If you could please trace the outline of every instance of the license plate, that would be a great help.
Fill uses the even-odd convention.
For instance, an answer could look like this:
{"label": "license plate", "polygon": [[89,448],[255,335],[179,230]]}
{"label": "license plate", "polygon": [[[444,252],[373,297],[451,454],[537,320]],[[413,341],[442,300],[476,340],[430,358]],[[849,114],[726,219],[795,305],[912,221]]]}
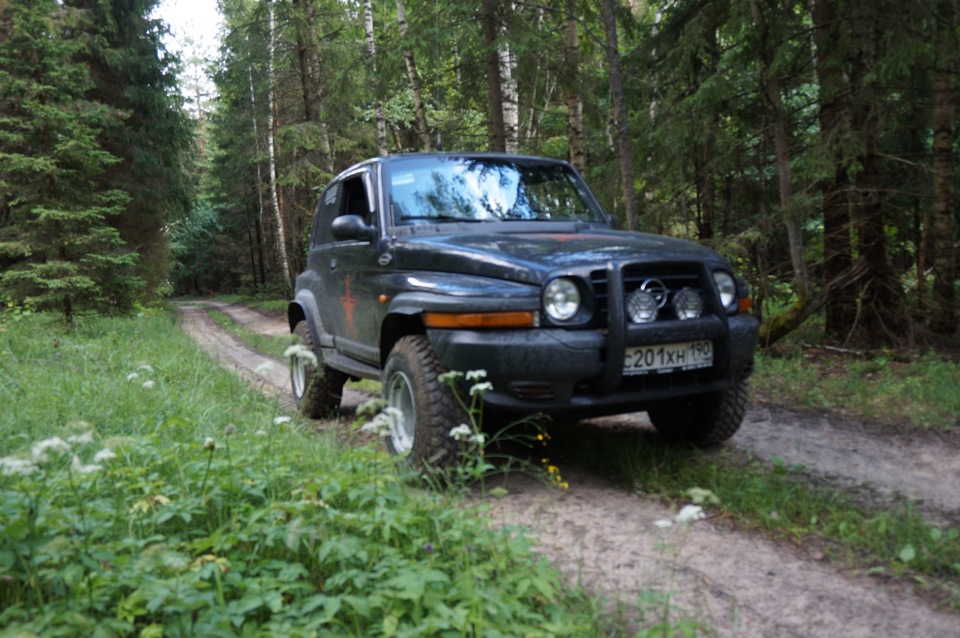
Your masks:
{"label": "license plate", "polygon": [[708,340],[690,342],[644,346],[628,347],[625,352],[624,369],[624,375],[665,374],[675,372],[711,367],[713,363],[713,343]]}

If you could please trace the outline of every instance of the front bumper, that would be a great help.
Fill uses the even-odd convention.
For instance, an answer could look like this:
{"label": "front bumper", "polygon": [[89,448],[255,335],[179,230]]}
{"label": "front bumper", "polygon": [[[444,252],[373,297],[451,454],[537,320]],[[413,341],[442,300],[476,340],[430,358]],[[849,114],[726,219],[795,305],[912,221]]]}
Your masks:
{"label": "front bumper", "polygon": [[[662,322],[644,325],[620,325],[619,329],[597,330],[570,330],[555,328],[492,331],[428,330],[427,334],[439,358],[448,369],[462,371],[484,369],[494,388],[483,396],[488,405],[505,411],[559,413],[589,416],[641,410],[652,402],[724,390],[750,375],[757,341],[758,321],[749,314],[728,317],[709,316],[691,320]],[[703,339],[712,340],[714,347],[714,364],[709,368],[658,375],[628,376],[623,374],[624,350],[629,346],[677,343]]]}

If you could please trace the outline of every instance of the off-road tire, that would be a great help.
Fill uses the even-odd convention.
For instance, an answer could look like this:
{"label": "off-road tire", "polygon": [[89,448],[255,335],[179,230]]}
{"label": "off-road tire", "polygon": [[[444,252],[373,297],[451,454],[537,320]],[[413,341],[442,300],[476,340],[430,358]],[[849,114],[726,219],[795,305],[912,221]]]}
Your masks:
{"label": "off-road tire", "polygon": [[314,341],[306,321],[301,321],[296,324],[293,333],[301,343],[316,355],[318,364],[314,365],[307,359],[294,356],[290,361],[291,387],[300,412],[310,418],[325,418],[335,414],[339,411],[344,385],[347,379],[347,375],[323,364],[322,354]]}
{"label": "off-road tire", "polygon": [[400,410],[404,417],[403,422],[391,425],[389,434],[385,439],[390,454],[407,456],[414,467],[424,468],[452,466],[460,461],[460,443],[450,436],[450,430],[465,421],[465,412],[448,385],[440,382],[439,377],[446,371],[426,337],[420,334],[401,338],[394,346],[387,359],[383,376],[383,397],[387,406]]}
{"label": "off-road tire", "polygon": [[648,410],[648,416],[655,427],[664,439],[677,443],[687,443],[702,447],[717,446],[730,438],[739,430],[747,408],[749,393],[749,383],[744,379],[728,390],[663,403]]}

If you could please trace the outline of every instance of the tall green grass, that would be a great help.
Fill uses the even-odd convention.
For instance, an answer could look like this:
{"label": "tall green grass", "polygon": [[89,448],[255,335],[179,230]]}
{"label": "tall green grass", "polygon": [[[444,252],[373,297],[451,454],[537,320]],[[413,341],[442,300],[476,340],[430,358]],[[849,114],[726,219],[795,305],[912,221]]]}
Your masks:
{"label": "tall green grass", "polygon": [[0,635],[91,636],[605,636],[618,630],[602,621],[595,601],[559,588],[560,575],[529,550],[522,534],[491,529],[479,511],[409,487],[388,457],[373,448],[352,448],[287,414],[211,361],[164,313],[132,319],[85,319],[69,332],[51,317],[10,315],[0,318],[0,609]]}
{"label": "tall green grass", "polygon": [[908,359],[897,359],[882,355],[866,358],[827,354],[812,355],[801,350],[761,353],[758,357],[753,385],[755,396],[782,405],[815,411],[835,412],[846,417],[904,429],[910,428],[948,431],[960,427],[960,365],[934,353],[928,353]]}

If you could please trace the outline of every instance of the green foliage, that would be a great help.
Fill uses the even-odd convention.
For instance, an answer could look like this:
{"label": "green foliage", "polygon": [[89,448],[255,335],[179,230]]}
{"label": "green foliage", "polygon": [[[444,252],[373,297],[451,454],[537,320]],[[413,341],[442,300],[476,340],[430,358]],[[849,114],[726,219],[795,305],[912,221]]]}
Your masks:
{"label": "green foliage", "polygon": [[599,636],[592,606],[559,588],[557,574],[532,552],[522,534],[491,529],[480,512],[408,488],[387,457],[369,448],[349,449],[289,417],[202,354],[166,314],[155,314],[132,320],[83,320],[75,331],[59,333],[50,317],[40,314],[18,322],[6,314],[0,324],[0,392],[7,407],[0,416],[0,621],[5,633],[186,636],[285,635]]}
{"label": "green foliage", "polygon": [[67,321],[72,321],[75,310],[92,309],[104,312],[128,312],[142,283],[135,275],[138,254],[128,250],[110,221],[123,211],[130,199],[126,192],[103,185],[102,179],[118,161],[97,141],[102,129],[117,114],[112,109],[84,98],[90,86],[85,67],[74,62],[80,43],[59,36],[67,27],[63,11],[53,1],[7,5],[3,19],[9,21],[10,37],[0,37],[0,208],[5,212],[0,218],[0,299],[62,312]]}
{"label": "green foliage", "polygon": [[128,0],[122,3],[103,0],[65,0],[64,6],[74,10],[78,20],[74,27],[83,46],[73,58],[89,70],[91,80],[83,98],[110,108],[112,116],[102,122],[97,142],[117,160],[108,173],[100,177],[102,185],[127,193],[128,200],[112,223],[125,243],[136,248],[141,258],[133,271],[145,283],[143,292],[148,302],[158,299],[163,292],[169,275],[170,261],[166,224],[181,217],[190,209],[191,187],[184,168],[184,160],[194,144],[194,128],[182,109],[175,71],[176,60],[167,54],[161,42],[163,26],[150,16],[160,0]]}
{"label": "green foliage", "polygon": [[929,353],[899,360],[881,355],[871,359],[817,352],[806,354],[799,350],[764,353],[758,356],[755,387],[764,400],[818,412],[840,410],[849,418],[898,427],[906,425],[922,429],[948,431],[959,427],[957,416],[960,412],[960,397],[956,390],[960,383],[960,366],[934,353]]}

